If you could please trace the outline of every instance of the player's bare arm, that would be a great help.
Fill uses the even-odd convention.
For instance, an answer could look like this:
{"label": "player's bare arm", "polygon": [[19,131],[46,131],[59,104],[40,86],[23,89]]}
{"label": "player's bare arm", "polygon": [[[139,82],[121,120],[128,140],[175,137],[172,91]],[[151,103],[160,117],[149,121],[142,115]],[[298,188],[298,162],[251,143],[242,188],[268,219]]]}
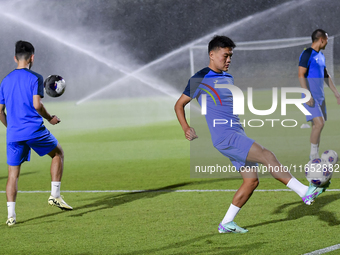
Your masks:
{"label": "player's bare arm", "polygon": [[42,102],[41,97],[40,95],[34,95],[33,98],[33,103],[34,107],[40,115],[44,118],[49,121],[50,124],[54,125],[59,123],[60,121],[60,120],[57,116],[53,115],[53,116],[49,114]]}
{"label": "player's bare arm", "polygon": [[191,98],[189,96],[182,94],[181,96],[176,103],[174,108],[178,119],[181,126],[185,134],[186,139],[187,139],[190,141],[198,137],[195,132],[194,128],[190,127],[186,119],[185,115],[185,111],[184,109],[187,104],[191,101]]}
{"label": "player's bare arm", "polygon": [[326,68],[325,69],[325,75],[324,73],[325,78],[324,79],[329,88],[331,89],[334,94],[334,95],[336,98],[338,104],[340,104],[340,95],[336,87],[335,86],[333,81]]}
{"label": "player's bare arm", "polygon": [[3,126],[7,127],[7,117],[5,111],[5,106],[4,104],[0,104],[0,121],[5,125]]}
{"label": "player's bare arm", "polygon": [[[299,67],[298,72],[298,76],[301,87],[305,89],[309,90],[307,86],[305,75],[307,72],[307,68],[300,66]],[[311,99],[307,102],[305,103],[308,105],[312,107],[314,104],[314,100],[312,96],[311,95]]]}

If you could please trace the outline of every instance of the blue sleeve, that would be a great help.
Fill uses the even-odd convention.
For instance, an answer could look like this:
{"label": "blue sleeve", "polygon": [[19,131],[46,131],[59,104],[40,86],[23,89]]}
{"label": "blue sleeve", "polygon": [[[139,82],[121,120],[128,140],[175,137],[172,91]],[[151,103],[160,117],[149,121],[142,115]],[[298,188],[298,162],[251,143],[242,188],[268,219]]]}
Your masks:
{"label": "blue sleeve", "polygon": [[205,76],[210,72],[210,68],[206,67],[198,72],[193,76],[190,79],[183,93],[184,94],[192,98],[195,98],[199,96],[199,91],[197,91],[198,88]]}
{"label": "blue sleeve", "polygon": [[189,96],[190,98],[190,80],[189,80],[187,85],[183,93],[185,95]]}
{"label": "blue sleeve", "polygon": [[188,83],[183,93],[191,98],[195,98],[200,95],[199,94],[197,90],[202,80],[203,79],[199,79],[192,77],[188,82]]}
{"label": "blue sleeve", "polygon": [[310,48],[306,50],[301,54],[299,62],[299,66],[303,67],[308,68],[308,64],[312,51],[313,50],[309,50],[312,48]]}
{"label": "blue sleeve", "polygon": [[0,86],[0,104],[5,104],[5,99],[3,93],[3,81]]}
{"label": "blue sleeve", "polygon": [[34,83],[34,95],[40,95],[42,99],[44,96],[44,89],[43,78],[40,74],[38,77],[37,75],[37,80],[35,85]]}

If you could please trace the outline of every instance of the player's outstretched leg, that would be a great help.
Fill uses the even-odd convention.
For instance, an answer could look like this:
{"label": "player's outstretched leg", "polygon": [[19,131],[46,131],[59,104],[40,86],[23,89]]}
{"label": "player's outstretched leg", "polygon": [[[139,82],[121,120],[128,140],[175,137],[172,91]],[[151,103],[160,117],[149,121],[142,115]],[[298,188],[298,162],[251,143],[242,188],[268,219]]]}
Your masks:
{"label": "player's outstretched leg", "polygon": [[328,186],[321,187],[316,187],[312,185],[308,186],[304,185],[291,175],[289,171],[278,161],[276,157],[273,153],[255,142],[254,143],[249,151],[247,159],[248,161],[257,162],[261,163],[267,167],[273,177],[281,182],[300,196],[305,204],[310,205],[314,202],[315,198],[325,191]]}
{"label": "player's outstretched leg", "polygon": [[62,179],[63,169],[64,157],[64,153],[59,143],[56,148],[49,153],[47,154],[52,158],[51,169],[51,180],[52,178],[51,187],[51,195],[48,200],[48,204],[52,206],[55,206],[63,210],[72,210],[73,208],[66,203],[63,199],[64,198],[60,195],[61,177]]}

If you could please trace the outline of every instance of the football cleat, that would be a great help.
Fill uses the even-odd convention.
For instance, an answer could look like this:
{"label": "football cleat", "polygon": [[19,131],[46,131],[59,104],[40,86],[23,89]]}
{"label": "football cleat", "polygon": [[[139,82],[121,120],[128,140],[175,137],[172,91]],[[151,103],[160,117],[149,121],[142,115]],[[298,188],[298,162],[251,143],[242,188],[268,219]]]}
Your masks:
{"label": "football cleat", "polygon": [[314,153],[316,154],[310,154],[309,159],[312,160],[319,158],[320,158],[318,153]]}
{"label": "football cleat", "polygon": [[302,197],[303,202],[308,205],[312,205],[314,201],[314,199],[320,195],[322,193],[329,187],[330,183],[330,180],[327,184],[321,187],[318,187],[310,183],[309,186],[309,187],[304,197]]}
{"label": "football cleat", "polygon": [[248,230],[238,226],[235,222],[232,221],[225,224],[220,223],[218,229],[219,233],[244,233],[248,232]]}
{"label": "football cleat", "polygon": [[66,203],[63,199],[62,197],[56,198],[52,196],[50,196],[48,200],[48,203],[49,205],[58,207],[63,210],[72,210],[73,208]]}
{"label": "football cleat", "polygon": [[12,216],[11,218],[8,218],[6,222],[6,223],[8,226],[12,226],[16,224],[16,218],[15,220]]}

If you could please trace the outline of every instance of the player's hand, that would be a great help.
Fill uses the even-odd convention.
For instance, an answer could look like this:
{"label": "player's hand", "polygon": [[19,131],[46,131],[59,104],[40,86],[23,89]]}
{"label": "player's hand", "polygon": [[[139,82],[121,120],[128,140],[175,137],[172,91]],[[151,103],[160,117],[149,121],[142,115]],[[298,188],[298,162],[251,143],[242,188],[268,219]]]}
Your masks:
{"label": "player's hand", "polygon": [[185,131],[185,136],[187,140],[191,141],[199,137],[197,136],[195,131],[194,128],[191,127],[186,130]]}
{"label": "player's hand", "polygon": [[305,103],[309,106],[312,107],[314,106],[314,100],[312,96],[309,101]]}
{"label": "player's hand", "polygon": [[339,104],[340,106],[340,95],[338,96],[336,96],[338,106]]}
{"label": "player's hand", "polygon": [[57,124],[61,121],[57,116],[53,115],[51,120],[48,122],[53,125]]}

